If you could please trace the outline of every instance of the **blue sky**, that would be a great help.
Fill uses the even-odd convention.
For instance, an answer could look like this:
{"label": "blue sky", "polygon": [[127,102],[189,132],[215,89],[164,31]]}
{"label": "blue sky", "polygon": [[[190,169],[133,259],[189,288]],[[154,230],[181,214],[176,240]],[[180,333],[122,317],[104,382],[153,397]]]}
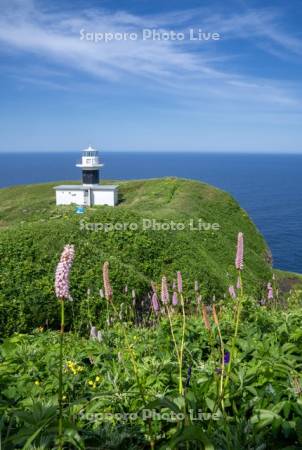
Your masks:
{"label": "blue sky", "polygon": [[[302,9],[300,0],[277,0],[264,2],[249,0],[204,1],[190,0],[121,0],[113,2],[108,0],[75,0],[67,2],[63,0],[0,0],[0,66],[1,74],[0,97],[0,151],[76,151],[91,144],[98,148],[109,150],[158,151],[302,152],[302,94],[301,89],[302,57]],[[171,33],[183,33],[184,39],[169,40],[143,39],[143,30]],[[109,42],[93,42],[96,33],[112,33],[115,37]],[[190,39],[190,29],[204,31],[200,41]],[[136,38],[119,40],[120,33],[133,34]],[[219,33],[219,39],[212,39],[213,33]]]}

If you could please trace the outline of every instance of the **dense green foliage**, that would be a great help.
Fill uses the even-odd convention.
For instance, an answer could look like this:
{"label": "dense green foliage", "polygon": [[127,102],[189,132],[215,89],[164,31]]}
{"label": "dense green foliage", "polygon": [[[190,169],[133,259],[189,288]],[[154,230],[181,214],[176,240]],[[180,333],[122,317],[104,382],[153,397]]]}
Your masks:
{"label": "dense green foliage", "polygon": [[[229,284],[234,282],[235,273],[233,265],[235,244],[238,231],[244,232],[246,245],[246,260],[245,283],[247,291],[260,298],[264,287],[271,276],[268,252],[264,240],[247,215],[229,195],[201,182],[172,178],[155,180],[120,182],[120,204],[117,208],[103,207],[90,208],[82,215],[75,215],[75,207],[55,207],[53,184],[14,187],[0,190],[0,283],[0,327],[3,334],[7,335],[15,331],[25,332],[42,325],[57,327],[57,310],[53,298],[53,283],[55,267],[64,244],[71,243],[76,245],[76,255],[71,282],[74,301],[73,314],[77,321],[87,320],[84,305],[87,290],[91,288],[91,303],[96,305],[99,295],[99,290],[102,286],[100,272],[102,263],[109,259],[113,287],[119,302],[129,301],[129,294],[124,296],[124,288],[135,289],[137,298],[144,299],[150,288],[150,280],[158,282],[164,273],[169,276],[179,269],[183,273],[187,290],[191,290],[195,279],[200,282],[204,301],[209,301],[214,296],[226,294]],[[168,224],[172,221],[185,224],[184,231],[144,230],[143,219],[155,219],[159,222]],[[92,231],[93,224],[131,223],[137,224],[138,229],[122,231]],[[197,218],[211,224],[218,223],[221,229],[204,231],[191,230],[189,224],[191,218],[197,227]]]}
{"label": "dense green foliage", "polygon": [[[225,412],[221,410],[217,395],[220,373],[219,338],[213,321],[211,333],[206,329],[199,314],[188,318],[185,340],[184,379],[190,366],[192,370],[190,382],[185,391],[185,410],[192,410],[184,428],[184,423],[175,421],[175,414],[183,411],[183,399],[177,392],[177,365],[167,319],[163,318],[151,328],[134,327],[129,323],[119,321],[103,329],[101,343],[69,333],[65,339],[64,362],[64,408],[66,448],[129,449],[147,449],[150,430],[155,437],[156,448],[167,448],[184,438],[186,428],[190,433],[191,440],[197,439],[198,432],[202,442],[190,442],[189,447],[178,444],[178,448],[200,449],[208,442],[208,449],[225,450],[260,449],[302,449],[302,394],[301,375],[302,315],[300,304],[284,311],[256,306],[254,302],[245,298],[243,306],[243,320],[240,327],[236,356],[232,368],[230,382],[225,393]],[[57,410],[58,364],[58,333],[37,330],[31,335],[17,335],[6,339],[0,348],[0,380],[1,386],[0,411],[3,415],[1,429],[3,448],[7,450],[22,448],[27,440],[28,448],[55,449]],[[230,350],[233,330],[233,311],[236,302],[226,301],[220,315],[220,325],[226,349]],[[168,414],[160,419],[144,420],[141,415],[145,409]],[[179,317],[174,315],[173,322],[177,339],[179,339],[180,325]],[[131,359],[131,351],[135,356],[137,371],[136,376]],[[139,413],[137,417],[128,417],[128,413]],[[193,420],[200,412],[201,420]],[[128,334],[126,342],[123,330]],[[141,387],[145,395],[142,400]]]}
{"label": "dense green foliage", "polygon": [[[92,207],[82,215],[76,215],[74,207],[56,207],[51,184],[0,189],[0,447],[4,450],[130,449],[191,450],[261,450],[302,449],[301,300],[301,280],[297,275],[276,272],[273,278],[268,250],[263,239],[246,214],[230,196],[205,184],[172,178],[121,183],[119,207]],[[63,248],[68,243],[76,246],[70,281],[71,301],[56,300],[54,293],[54,272]],[[166,274],[170,301],[153,310],[150,303],[150,284],[160,294],[161,276]],[[234,265],[235,244],[238,231],[244,232],[244,270],[236,272]],[[185,230],[161,230],[143,229],[143,219],[155,219],[159,224],[184,223]],[[104,261],[109,261],[109,276],[113,289],[113,297],[107,292],[106,300],[101,293],[104,288],[101,272]],[[190,230],[189,219],[219,224],[219,230]],[[178,269],[178,301],[171,304],[173,280]],[[94,230],[106,223],[116,231]],[[228,287],[237,284],[237,275],[241,281],[230,297]],[[295,289],[286,298],[282,293],[295,285]],[[115,225],[131,223],[137,226],[122,225],[122,232]],[[167,285],[164,277],[162,293]]]}

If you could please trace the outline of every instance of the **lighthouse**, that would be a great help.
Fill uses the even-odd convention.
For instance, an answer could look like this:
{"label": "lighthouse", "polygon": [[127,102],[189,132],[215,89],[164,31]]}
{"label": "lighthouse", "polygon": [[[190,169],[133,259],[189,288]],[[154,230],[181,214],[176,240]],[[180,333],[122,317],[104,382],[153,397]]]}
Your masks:
{"label": "lighthouse", "polygon": [[69,205],[86,206],[102,205],[115,206],[118,201],[118,185],[100,184],[100,170],[103,165],[100,160],[98,151],[90,146],[82,151],[81,162],[77,163],[76,167],[80,168],[82,172],[82,184],[74,185],[61,185],[54,188],[56,192],[56,205]]}
{"label": "lighthouse", "polygon": [[82,185],[98,185],[100,180],[99,179],[99,169],[104,165],[99,163],[99,156],[98,151],[89,146],[87,149],[83,150],[82,154],[81,163],[77,164],[76,163],[76,167],[81,168],[82,172]]}

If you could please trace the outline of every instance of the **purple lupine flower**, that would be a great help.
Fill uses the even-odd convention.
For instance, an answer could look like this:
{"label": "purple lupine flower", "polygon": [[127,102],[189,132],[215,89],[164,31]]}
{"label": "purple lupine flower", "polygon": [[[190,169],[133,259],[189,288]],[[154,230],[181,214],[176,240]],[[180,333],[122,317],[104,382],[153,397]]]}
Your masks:
{"label": "purple lupine flower", "polygon": [[244,250],[244,244],[243,233],[241,232],[238,233],[237,242],[237,249],[235,261],[235,266],[237,270],[243,270],[244,262],[243,264]]}
{"label": "purple lupine flower", "polygon": [[111,299],[113,294],[112,289],[110,282],[109,275],[109,263],[110,262],[106,261],[103,266],[103,281],[104,285],[105,297],[108,301],[109,300]]}
{"label": "purple lupine flower", "polygon": [[274,298],[273,291],[273,289],[271,283],[268,283],[267,286],[267,298],[270,300]]}
{"label": "purple lupine flower", "polygon": [[152,305],[152,307],[155,313],[157,314],[160,308],[157,295],[155,291],[152,296],[152,301],[151,299]]}
{"label": "purple lupine flower", "polygon": [[228,364],[230,361],[230,352],[228,351],[226,351],[224,355],[224,364]]}
{"label": "purple lupine flower", "polygon": [[161,294],[161,300],[163,304],[167,304],[169,301],[169,295],[167,283],[167,280],[165,276],[162,277]]}
{"label": "purple lupine flower", "polygon": [[69,289],[69,275],[72,265],[74,258],[75,251],[73,245],[66,245],[61,255],[60,260],[57,266],[55,276],[55,287],[56,297],[59,299],[71,299]]}
{"label": "purple lupine flower", "polygon": [[233,285],[230,285],[229,288],[229,292],[230,296],[234,299],[236,298],[236,293]]}
{"label": "purple lupine flower", "polygon": [[241,280],[239,276],[238,275],[236,286],[237,289],[241,289]]}
{"label": "purple lupine flower", "polygon": [[176,306],[178,303],[178,298],[177,293],[175,290],[173,293],[172,302],[173,306]]}
{"label": "purple lupine flower", "polygon": [[266,300],[265,299],[261,299],[260,302],[260,304],[261,306],[265,306],[266,302]]}
{"label": "purple lupine flower", "polygon": [[178,293],[182,293],[183,288],[182,283],[182,276],[180,271],[178,271],[177,274],[177,281]]}

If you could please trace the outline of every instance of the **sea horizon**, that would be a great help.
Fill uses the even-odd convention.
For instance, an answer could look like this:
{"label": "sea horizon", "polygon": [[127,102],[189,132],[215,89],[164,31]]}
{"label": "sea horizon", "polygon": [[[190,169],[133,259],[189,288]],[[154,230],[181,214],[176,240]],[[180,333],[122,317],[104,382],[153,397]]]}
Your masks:
{"label": "sea horizon", "polygon": [[[161,154],[184,154],[217,155],[226,155],[259,156],[277,155],[284,156],[291,156],[302,155],[302,151],[294,151],[290,152],[284,151],[276,151],[272,152],[268,151],[223,151],[224,150],[217,151],[211,150],[207,151],[199,150],[201,151],[187,150],[110,150],[107,149],[103,150],[101,148],[100,152],[101,154],[106,153],[129,153],[148,154],[152,153]],[[75,153],[79,154],[82,150],[33,150],[29,151],[25,150],[11,150],[7,151],[0,151],[0,155],[23,154],[67,154],[75,154]]]}

